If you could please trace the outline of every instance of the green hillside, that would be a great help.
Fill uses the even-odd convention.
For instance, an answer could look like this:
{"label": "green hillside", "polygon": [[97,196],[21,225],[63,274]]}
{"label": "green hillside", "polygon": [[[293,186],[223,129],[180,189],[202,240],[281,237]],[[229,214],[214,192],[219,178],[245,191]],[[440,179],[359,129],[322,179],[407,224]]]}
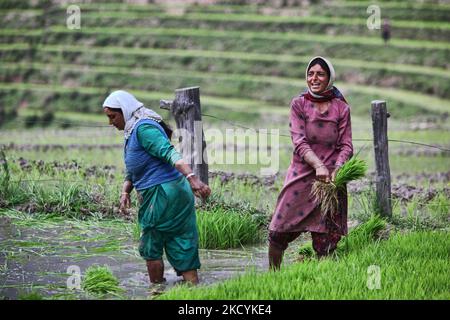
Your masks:
{"label": "green hillside", "polygon": [[228,108],[227,99],[258,100],[266,104],[268,109],[285,108],[292,97],[304,90],[304,67],[313,55],[328,56],[334,63],[338,77],[337,85],[344,89],[356,114],[366,115],[372,99],[387,99],[391,110],[406,116],[418,116],[431,113],[437,115],[450,111],[450,74],[449,70],[450,42],[449,5],[417,2],[378,2],[383,18],[391,19],[393,39],[385,46],[380,36],[380,30],[367,29],[366,22],[369,15],[366,10],[372,3],[364,1],[336,1],[309,5],[264,1],[257,6],[245,1],[220,1],[213,5],[150,3],[144,5],[114,1],[104,1],[93,3],[76,2],[81,11],[81,28],[72,30],[66,27],[67,6],[57,1],[3,1],[0,5],[1,28],[0,33],[0,104],[7,119],[11,119],[21,110],[98,112],[101,101],[110,90],[121,88],[143,92],[152,97],[147,103],[154,104],[178,87],[200,85],[203,94],[218,102],[204,108]]}

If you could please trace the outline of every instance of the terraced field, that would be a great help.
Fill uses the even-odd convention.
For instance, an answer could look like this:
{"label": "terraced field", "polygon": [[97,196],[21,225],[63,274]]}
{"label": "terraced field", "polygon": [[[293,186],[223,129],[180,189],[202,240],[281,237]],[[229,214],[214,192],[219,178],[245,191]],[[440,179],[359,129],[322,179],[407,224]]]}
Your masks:
{"label": "terraced field", "polygon": [[[377,30],[369,30],[366,25],[367,13],[361,14],[367,3],[337,2],[325,7],[292,8],[273,8],[269,6],[235,5],[204,6],[186,5],[182,7],[158,4],[142,6],[117,3],[81,4],[82,20],[81,30],[70,30],[65,25],[66,7],[55,5],[46,8],[6,2],[0,12],[2,22],[0,54],[3,63],[0,70],[2,97],[14,90],[14,101],[35,100],[35,94],[28,100],[21,87],[11,87],[11,83],[57,85],[68,84],[72,87],[120,87],[155,92],[169,92],[174,88],[194,83],[199,84],[206,95],[227,98],[246,98],[263,100],[274,106],[287,106],[291,97],[304,88],[303,67],[310,57],[317,54],[333,57],[341,86],[351,92],[349,98],[355,110],[367,110],[368,101],[385,93],[379,88],[389,88],[387,95],[392,109],[411,109],[404,104],[409,92],[448,99],[450,94],[448,64],[450,53],[449,35],[450,27],[443,15],[450,10],[447,5],[388,3],[380,5],[381,11],[392,20],[393,38],[388,47],[384,45]],[[92,100],[81,94],[74,104],[90,104],[82,109],[95,111],[102,97]],[[428,101],[423,102],[430,106],[437,102],[441,107],[430,109],[441,113],[448,105],[448,101]],[[406,111],[408,116],[424,110],[410,98],[414,111]],[[423,13],[423,21],[411,20],[411,12],[417,15]],[[32,86],[29,91],[40,91]],[[53,100],[50,93],[46,98]],[[130,73],[136,76],[129,79]]]}
{"label": "terraced field", "polygon": [[[117,89],[127,89],[174,124],[170,114],[159,108],[159,99],[172,99],[174,90],[181,87],[200,86],[203,120],[209,155],[220,152],[233,157],[258,151],[258,145],[247,145],[245,132],[233,136],[227,129],[260,130],[279,130],[280,135],[267,134],[269,146],[276,156],[279,170],[271,176],[260,177],[263,164],[211,163],[210,172],[213,201],[200,209],[205,265],[206,283],[222,280],[245,268],[232,268],[219,271],[211,258],[224,253],[209,250],[226,247],[226,243],[257,245],[255,263],[265,266],[264,229],[276,202],[292,152],[287,120],[290,100],[305,89],[304,70],[311,57],[321,55],[330,58],[336,70],[336,86],[342,90],[351,107],[354,145],[369,165],[370,176],[351,187],[349,218],[357,224],[370,218],[374,171],[370,107],[373,100],[387,100],[389,114],[390,161],[395,204],[392,228],[410,231],[438,229],[441,243],[448,245],[450,178],[450,22],[450,4],[434,1],[313,1],[311,5],[288,1],[212,1],[208,4],[173,4],[169,1],[141,4],[111,0],[92,3],[73,2],[81,8],[81,29],[69,29],[66,24],[68,6],[62,1],[5,0],[0,2],[0,143],[6,156],[0,159],[2,181],[12,181],[10,186],[0,185],[0,241],[6,241],[0,261],[0,274],[8,280],[0,295],[15,298],[39,277],[33,265],[34,278],[20,285],[14,280],[26,253],[40,252],[44,261],[48,252],[64,252],[47,237],[47,232],[62,232],[69,238],[81,241],[75,231],[62,228],[56,214],[75,219],[94,218],[93,222],[82,222],[80,229],[87,234],[91,223],[98,227],[106,244],[79,242],[86,252],[70,247],[85,266],[103,260],[95,255],[101,252],[120,251],[117,259],[131,265],[130,270],[117,269],[131,298],[136,287],[126,285],[127,281],[138,281],[138,297],[145,296],[146,281],[129,273],[139,269],[132,243],[120,244],[112,238],[121,227],[129,238],[136,237],[135,225],[117,218],[117,200],[123,172],[121,135],[108,126],[100,106],[108,93]],[[209,226],[224,224],[232,228],[234,222],[221,221],[223,214],[232,216],[239,212],[257,216],[257,224],[247,215],[241,223],[259,235],[223,241],[223,246],[206,241],[213,238]],[[393,38],[385,45],[378,29],[367,28],[368,6],[379,5],[382,19],[390,19]],[[353,298],[414,298],[414,279],[408,277],[408,294],[397,295],[395,290],[378,294],[349,291],[343,296]],[[382,251],[394,254],[393,245],[403,242],[410,246],[434,235],[426,233],[408,238],[399,237],[379,248],[375,244],[365,259]],[[326,286],[316,293],[305,287],[292,293],[295,298],[312,298],[330,290]],[[440,290],[446,286],[440,274],[436,291],[423,292],[415,298],[429,298],[432,292],[443,299],[449,295]],[[24,237],[13,240],[1,237],[3,230],[24,232]],[[243,263],[244,254],[233,252],[223,264]],[[230,298],[219,291],[202,291],[192,296]],[[292,269],[281,281],[306,273],[301,267]],[[183,298],[189,295],[189,291],[182,289],[166,297]],[[86,298],[63,290],[61,298]],[[357,263],[359,255],[353,252],[343,260]],[[43,284],[44,297],[59,297]],[[241,282],[250,285],[258,275],[252,274]],[[325,271],[333,270],[335,261],[327,261]],[[392,274],[400,278],[408,275],[393,269]],[[223,133],[224,141],[215,140],[216,131]],[[232,298],[259,298],[239,293]],[[63,267],[60,257],[48,259]],[[439,261],[445,268],[444,251]],[[32,224],[43,225],[37,233]],[[273,291],[278,298],[285,298],[281,292]],[[239,232],[223,228],[228,235]],[[271,276],[267,275],[263,283],[271,283]],[[18,242],[25,251],[16,251]],[[321,267],[313,262],[307,268]],[[434,287],[424,281],[423,288]],[[15,267],[8,270],[9,260]],[[28,212],[36,215],[25,218]]]}

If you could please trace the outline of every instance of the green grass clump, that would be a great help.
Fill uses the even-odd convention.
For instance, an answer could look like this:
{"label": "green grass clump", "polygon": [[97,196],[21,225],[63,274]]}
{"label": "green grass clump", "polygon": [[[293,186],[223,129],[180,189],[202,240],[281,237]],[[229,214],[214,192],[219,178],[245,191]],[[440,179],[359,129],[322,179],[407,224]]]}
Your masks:
{"label": "green grass clump", "polygon": [[322,214],[332,216],[337,212],[338,206],[338,193],[347,183],[361,178],[365,176],[368,167],[366,162],[364,160],[353,157],[345,163],[344,163],[337,173],[334,181],[328,183],[320,181],[315,181],[312,186],[311,193],[314,197],[316,203],[320,204]]}
{"label": "green grass clump", "polygon": [[123,289],[119,287],[119,282],[118,280],[107,266],[90,266],[86,271],[82,284],[82,289],[87,292],[91,294],[97,295],[101,295],[108,294],[117,295],[123,292]]}
{"label": "green grass clump", "polygon": [[212,208],[207,211],[198,211],[197,216],[197,221],[199,233],[199,247],[205,249],[221,249],[234,248],[249,244],[257,243],[261,238],[261,233],[260,224],[257,218],[248,212],[241,212],[229,208],[227,209],[219,206],[219,207]]}

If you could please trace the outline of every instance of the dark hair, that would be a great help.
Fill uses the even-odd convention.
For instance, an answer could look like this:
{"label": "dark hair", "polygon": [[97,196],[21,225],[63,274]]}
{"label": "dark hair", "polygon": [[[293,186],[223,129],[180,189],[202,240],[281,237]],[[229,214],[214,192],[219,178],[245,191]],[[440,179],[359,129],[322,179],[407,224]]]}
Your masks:
{"label": "dark hair", "polygon": [[107,108],[114,112],[117,112],[123,115],[123,112],[121,108],[117,108],[105,107]]}
{"label": "dark hair", "polygon": [[[164,130],[170,141],[172,139],[173,129],[172,131],[171,127],[162,120],[159,123]],[[123,115],[123,112],[121,108],[114,108],[106,107],[109,109],[114,112],[117,112]]]}
{"label": "dark hair", "polygon": [[308,67],[307,72],[309,72],[309,71],[313,66],[317,64],[321,66],[326,72],[329,78],[330,78],[330,70],[327,64],[323,59],[319,58],[316,58],[312,60]]}

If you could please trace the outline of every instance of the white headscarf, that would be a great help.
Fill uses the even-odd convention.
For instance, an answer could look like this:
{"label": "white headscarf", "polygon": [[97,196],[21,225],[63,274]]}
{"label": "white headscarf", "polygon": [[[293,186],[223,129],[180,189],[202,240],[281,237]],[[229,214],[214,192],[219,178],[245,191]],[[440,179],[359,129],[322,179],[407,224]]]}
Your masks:
{"label": "white headscarf", "polygon": [[[310,68],[312,62],[316,59],[320,59],[324,61],[327,65],[329,69],[330,72],[329,77],[329,81],[325,91],[332,89],[335,79],[335,71],[333,65],[326,59],[320,56],[316,56],[310,60],[307,66],[305,74],[305,78],[307,81],[308,75],[308,71]],[[322,96],[313,93],[308,89],[309,93],[314,97],[319,98]]]}
{"label": "white headscarf", "polygon": [[151,119],[161,123],[162,117],[158,114],[152,110],[144,107],[143,103],[139,101],[131,94],[123,90],[119,90],[111,93],[105,100],[103,104],[103,108],[108,107],[110,108],[121,109],[124,117],[125,124],[124,133],[125,139],[128,139],[132,132],[137,122],[143,119]]}

